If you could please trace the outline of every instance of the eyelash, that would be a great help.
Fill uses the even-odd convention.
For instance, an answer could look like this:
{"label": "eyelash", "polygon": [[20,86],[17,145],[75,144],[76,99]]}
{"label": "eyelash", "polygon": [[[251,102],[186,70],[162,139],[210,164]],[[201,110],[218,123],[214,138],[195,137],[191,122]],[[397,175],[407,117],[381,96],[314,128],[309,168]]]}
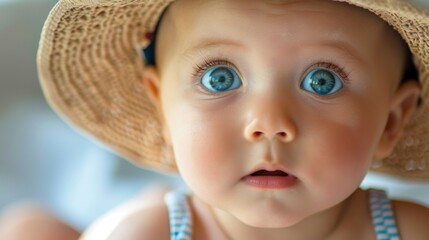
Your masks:
{"label": "eyelash", "polygon": [[[205,72],[211,68],[217,66],[228,66],[237,69],[231,62],[227,60],[217,59],[204,59],[202,63],[200,64],[195,64],[192,76],[196,79],[196,84],[200,84],[200,79]],[[306,72],[306,74],[313,69],[317,67],[322,67],[332,71],[338,75],[344,82],[344,83],[348,83],[349,81],[350,72],[346,71],[346,69],[345,68],[332,63],[331,61],[322,61],[311,65]]]}
{"label": "eyelash", "polygon": [[322,67],[332,71],[338,75],[344,82],[344,83],[348,83],[349,81],[350,72],[346,71],[346,69],[345,68],[332,63],[331,61],[323,61],[312,65],[306,73],[306,74],[310,71],[316,67]]}
{"label": "eyelash", "polygon": [[204,59],[202,64],[195,64],[193,75],[196,78],[201,78],[202,75],[208,70],[213,67],[218,66],[228,66],[233,68],[236,69],[234,65],[229,61],[228,60],[214,59],[212,60],[208,59]]}

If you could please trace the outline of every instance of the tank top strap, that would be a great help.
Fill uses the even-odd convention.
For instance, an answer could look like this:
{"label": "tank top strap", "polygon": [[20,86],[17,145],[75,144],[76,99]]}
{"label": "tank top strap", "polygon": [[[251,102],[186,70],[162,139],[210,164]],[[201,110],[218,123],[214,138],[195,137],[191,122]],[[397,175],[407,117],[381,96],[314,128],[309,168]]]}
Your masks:
{"label": "tank top strap", "polygon": [[190,207],[185,194],[181,192],[177,191],[167,192],[164,198],[164,200],[167,206],[169,214],[170,232],[171,240],[192,240],[192,231],[193,225],[191,212]]}
{"label": "tank top strap", "polygon": [[377,236],[377,240],[400,240],[398,229],[396,225],[394,213],[392,209],[391,202],[387,195],[385,191],[380,190],[370,189],[369,192],[369,201],[372,220],[376,236]]}

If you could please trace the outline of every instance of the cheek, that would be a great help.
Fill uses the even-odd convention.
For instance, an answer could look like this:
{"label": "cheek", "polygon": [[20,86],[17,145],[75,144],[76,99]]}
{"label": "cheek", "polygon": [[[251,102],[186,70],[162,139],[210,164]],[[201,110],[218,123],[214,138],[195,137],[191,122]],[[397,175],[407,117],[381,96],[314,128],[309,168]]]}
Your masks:
{"label": "cheek", "polygon": [[207,111],[196,111],[192,108],[188,107],[177,107],[169,113],[168,119],[175,120],[168,122],[168,125],[177,164],[180,173],[191,189],[196,192],[203,191],[210,185],[212,190],[219,188],[223,188],[228,182],[223,180],[240,177],[236,173],[241,167],[237,165],[239,157],[238,152],[240,148],[237,144],[237,131],[239,127],[234,125],[234,122],[223,114]]}
{"label": "cheek", "polygon": [[305,132],[309,141],[305,144],[308,148],[306,159],[312,159],[305,164],[304,168],[308,170],[307,176],[311,182],[325,182],[329,184],[338,183],[338,179],[344,179],[344,184],[358,185],[365,175],[371,163],[383,129],[384,123],[383,113],[378,112],[378,106],[370,109],[361,104],[354,105],[348,104],[346,108],[339,107],[335,110],[335,114],[326,114],[317,116],[317,124],[312,124],[308,123]]}

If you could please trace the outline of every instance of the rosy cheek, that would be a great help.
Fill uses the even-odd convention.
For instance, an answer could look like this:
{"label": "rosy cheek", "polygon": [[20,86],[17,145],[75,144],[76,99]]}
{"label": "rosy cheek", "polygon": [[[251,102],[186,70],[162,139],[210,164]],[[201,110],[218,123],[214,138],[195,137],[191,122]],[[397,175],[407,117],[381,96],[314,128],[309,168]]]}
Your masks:
{"label": "rosy cheek", "polygon": [[210,116],[202,117],[198,115],[189,116],[173,123],[177,126],[170,131],[174,146],[177,164],[182,176],[190,187],[207,188],[207,183],[211,183],[212,189],[222,184],[221,179],[226,177],[230,174],[232,169],[237,168],[237,166],[233,166],[235,161],[237,160],[234,156],[234,149],[233,136],[231,135],[230,126],[223,121],[216,120],[216,116],[208,117]]}
{"label": "rosy cheek", "polygon": [[326,117],[318,116],[318,125],[307,123],[308,128],[301,134],[307,134],[307,139],[311,139],[306,143],[307,149],[304,159],[309,160],[301,166],[305,173],[304,178],[316,184],[324,183],[331,184],[339,181],[337,179],[344,179],[344,183],[357,184],[364,176],[372,160],[373,151],[377,143],[377,139],[379,134],[380,121],[365,114],[361,114],[355,107],[353,112],[344,110],[342,116],[337,114],[335,118],[331,118],[329,114]]}

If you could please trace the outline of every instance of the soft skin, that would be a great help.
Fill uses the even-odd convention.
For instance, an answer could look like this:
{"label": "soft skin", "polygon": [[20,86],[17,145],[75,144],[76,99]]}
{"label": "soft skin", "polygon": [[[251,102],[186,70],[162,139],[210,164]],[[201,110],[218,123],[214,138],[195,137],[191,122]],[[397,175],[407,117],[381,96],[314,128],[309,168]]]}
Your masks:
{"label": "soft skin", "polygon": [[[161,24],[157,47],[157,67],[146,67],[144,81],[149,95],[159,111],[165,139],[172,147],[180,174],[193,192],[195,199],[210,208],[221,228],[232,239],[261,239],[261,235],[275,240],[288,235],[294,239],[327,239],[334,234],[347,209],[359,199],[357,190],[374,159],[388,156],[394,147],[404,126],[414,111],[419,90],[418,84],[413,80],[399,85],[403,71],[405,60],[404,46],[399,36],[379,18],[365,10],[347,4],[328,1],[305,1],[215,0],[195,1],[179,0],[170,6]],[[223,93],[211,94],[201,86],[201,73],[195,73],[195,66],[214,60],[216,65],[227,65],[236,71],[242,82],[239,88]],[[242,178],[261,166],[265,168],[282,168],[299,179],[293,187],[281,189],[262,189],[249,186]],[[336,94],[322,96],[304,90],[301,84],[306,75],[316,67],[328,68],[342,78],[343,86]]]}

